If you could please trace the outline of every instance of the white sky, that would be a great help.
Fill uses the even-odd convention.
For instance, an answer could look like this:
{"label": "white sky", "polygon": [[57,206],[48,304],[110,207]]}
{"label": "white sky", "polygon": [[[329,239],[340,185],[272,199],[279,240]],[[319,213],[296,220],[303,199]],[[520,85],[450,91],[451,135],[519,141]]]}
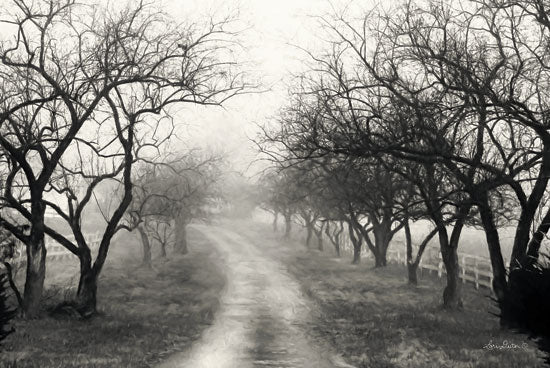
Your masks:
{"label": "white sky", "polygon": [[[229,152],[230,158],[236,169],[242,170],[246,168],[248,163],[258,156],[249,138],[255,136],[257,131],[256,124],[261,124],[274,115],[280,107],[285,104],[286,94],[286,83],[292,79],[292,74],[298,72],[304,66],[300,60],[305,59],[305,54],[294,45],[314,50],[320,43],[318,21],[313,17],[333,13],[333,8],[341,9],[344,3],[348,5],[353,1],[323,0],[281,0],[277,1],[257,0],[224,1],[220,0],[166,0],[164,5],[176,18],[190,14],[210,14],[214,11],[225,12],[229,9],[239,9],[239,19],[248,26],[241,36],[246,48],[246,56],[255,73],[262,77],[266,92],[238,97],[228,102],[223,109],[200,110],[190,114],[194,109],[186,109],[181,118],[190,142],[206,145]],[[369,0],[362,0],[361,6],[373,3]]]}
{"label": "white sky", "polygon": [[[361,17],[362,10],[372,8],[375,0],[176,0],[153,0],[179,22],[190,18],[204,19],[213,14],[222,16],[230,12],[238,11],[240,21],[245,29],[240,35],[245,51],[244,59],[248,62],[244,69],[250,69],[251,73],[262,78],[264,92],[237,97],[227,102],[223,108],[199,108],[188,106],[181,109],[176,119],[179,127],[179,135],[188,146],[207,146],[228,152],[230,161],[234,163],[236,169],[242,170],[258,155],[248,137],[254,137],[257,132],[256,124],[262,124],[276,113],[279,108],[285,104],[286,94],[285,82],[289,82],[293,73],[298,73],[303,66],[302,61],[307,57],[295,45],[311,50],[321,43],[318,22],[315,17],[334,13],[336,9],[348,8],[348,14]],[[122,0],[93,0],[116,6],[127,3]],[[0,6],[9,6],[9,0],[0,0]],[[0,34],[7,34],[5,25],[0,25]],[[390,3],[396,0],[385,0]]]}

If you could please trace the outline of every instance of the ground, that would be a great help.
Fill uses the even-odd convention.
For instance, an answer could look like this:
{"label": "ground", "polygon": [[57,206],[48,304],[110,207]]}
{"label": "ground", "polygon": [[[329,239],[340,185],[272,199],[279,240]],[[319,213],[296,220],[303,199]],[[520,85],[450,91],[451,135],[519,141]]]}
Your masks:
{"label": "ground", "polygon": [[[406,270],[401,266],[391,265],[384,269],[373,269],[367,261],[357,267],[346,257],[337,260],[331,253],[304,249],[301,233],[294,233],[292,240],[282,240],[282,234],[273,232],[268,224],[249,221],[221,221],[215,225],[192,225],[190,231],[190,254],[177,256],[166,262],[156,261],[154,271],[139,269],[139,251],[135,250],[136,239],[120,239],[114,250],[100,286],[101,315],[90,321],[77,321],[47,317],[37,321],[16,322],[17,332],[6,345],[8,352],[2,354],[1,362],[18,359],[18,367],[139,367],[143,366],[204,368],[299,367],[533,367],[542,366],[542,355],[526,336],[500,330],[497,317],[488,312],[496,312],[488,290],[478,290],[464,284],[465,309],[453,312],[441,309],[442,282],[434,276],[421,276],[419,288],[406,284]],[[66,267],[57,267],[66,271],[48,279],[59,286],[71,271]]]}
{"label": "ground", "polygon": [[[114,244],[99,284],[98,306],[101,314],[90,321],[77,321],[63,317],[54,318],[46,315],[35,321],[15,321],[16,332],[7,339],[0,360],[0,366],[9,366],[10,362],[17,360],[17,368],[26,367],[48,368],[52,367],[146,367],[153,366],[175,352],[187,349],[201,334],[205,327],[211,324],[219,304],[218,299],[225,283],[219,255],[209,241],[199,232],[192,229],[189,233],[190,252],[188,256],[176,255],[168,261],[156,260],[153,271],[140,268],[140,250],[138,241],[131,235],[121,236]],[[66,286],[75,284],[76,266],[74,261],[67,260],[50,266],[48,273],[48,284],[46,303],[49,307],[72,293]]]}
{"label": "ground", "polygon": [[164,368],[178,367],[201,368],[214,367],[218,368],[233,367],[298,367],[327,368],[347,365],[339,365],[341,360],[326,344],[313,344],[305,333],[309,330],[304,326],[310,321],[310,302],[301,292],[300,285],[288,274],[285,265],[268,256],[253,242],[226,227],[202,226],[197,228],[205,234],[217,245],[226,265],[227,285],[221,301],[222,305],[213,324],[191,350],[175,356],[159,367]]}
{"label": "ground", "polygon": [[357,367],[537,367],[543,367],[543,355],[525,335],[516,334],[499,329],[498,318],[492,314],[497,312],[488,289],[477,290],[468,284],[464,285],[465,306],[463,311],[448,311],[441,308],[441,297],[444,284],[435,275],[421,277],[419,287],[407,286],[406,271],[403,266],[391,265],[383,269],[373,269],[371,260],[359,265],[351,265],[349,258],[336,259],[330,251],[322,253],[314,250],[306,250],[299,234],[289,241],[281,241],[282,233],[274,234],[268,225],[249,226],[244,222],[238,225],[233,224],[232,228],[261,245],[266,254],[286,265],[292,277],[299,282],[303,291],[317,308],[312,310],[313,323],[309,325],[309,334],[322,343],[329,342],[339,354],[350,364]]}

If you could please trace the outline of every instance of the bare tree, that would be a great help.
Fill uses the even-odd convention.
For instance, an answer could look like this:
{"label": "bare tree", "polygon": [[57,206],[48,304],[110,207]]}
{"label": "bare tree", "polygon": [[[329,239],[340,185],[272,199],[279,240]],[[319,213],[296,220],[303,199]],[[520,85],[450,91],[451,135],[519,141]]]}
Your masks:
{"label": "bare tree", "polygon": [[[37,1],[13,0],[14,12],[3,17],[13,31],[14,40],[4,41],[0,47],[1,104],[0,121],[0,146],[6,158],[5,166],[8,174],[2,197],[2,205],[18,213],[30,226],[30,234],[24,234],[8,218],[2,217],[2,225],[27,245],[27,271],[23,310],[28,317],[35,316],[38,312],[45,271],[45,254],[44,237],[46,233],[79,257],[81,265],[78,299],[84,314],[95,311],[97,280],[107,256],[110,242],[132,197],[132,165],[136,160],[149,156],[144,151],[163,142],[163,132],[158,131],[158,117],[167,116],[169,106],[178,103],[217,105],[244,89],[241,76],[232,72],[234,63],[226,51],[233,35],[224,29],[229,20],[211,21],[205,26],[176,24],[152,5],[142,2],[118,10],[84,6],[72,0],[45,0]],[[83,211],[99,183],[115,179],[123,183],[125,194],[106,226],[96,260],[92,264],[92,258],[80,225]],[[73,242],[44,223],[44,214],[47,207],[53,208],[68,223],[75,237]],[[56,195],[66,196],[68,208],[61,208],[52,198]]]}

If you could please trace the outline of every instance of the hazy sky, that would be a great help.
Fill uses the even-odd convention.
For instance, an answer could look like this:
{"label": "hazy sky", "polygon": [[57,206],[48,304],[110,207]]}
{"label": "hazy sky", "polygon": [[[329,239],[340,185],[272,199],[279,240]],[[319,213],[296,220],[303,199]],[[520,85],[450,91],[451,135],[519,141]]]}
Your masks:
{"label": "hazy sky", "polygon": [[340,8],[339,1],[317,0],[281,0],[277,1],[259,0],[226,1],[216,0],[206,1],[202,0],[168,0],[164,4],[174,15],[203,14],[239,9],[239,17],[247,28],[241,35],[246,51],[245,56],[253,73],[262,77],[264,83],[263,88],[269,90],[262,93],[238,97],[226,104],[224,109],[199,110],[193,113],[193,109],[186,109],[181,118],[186,124],[186,132],[191,142],[198,142],[228,151],[238,169],[243,169],[248,162],[256,158],[257,154],[248,137],[254,137],[257,131],[256,124],[261,124],[274,115],[285,102],[286,94],[286,84],[291,78],[292,73],[298,72],[303,66],[304,53],[294,46],[299,45],[308,49],[319,43],[318,21],[314,17],[332,12],[333,7]]}
{"label": "hazy sky", "polygon": [[[229,152],[230,160],[241,170],[258,155],[249,139],[257,134],[256,124],[262,124],[276,113],[279,108],[285,104],[286,94],[286,83],[290,81],[292,73],[297,73],[304,67],[302,62],[307,56],[294,45],[314,50],[321,42],[318,21],[315,16],[333,14],[335,9],[364,7],[371,7],[374,0],[280,0],[276,1],[264,0],[153,0],[177,21],[206,19],[212,15],[220,17],[230,12],[238,12],[240,26],[243,30],[240,35],[244,49],[243,59],[247,62],[245,69],[250,70],[251,74],[262,79],[263,83],[261,87],[265,92],[238,97],[230,101],[223,108],[196,108],[189,106],[182,108],[176,120],[179,125],[180,136],[189,146],[206,145]],[[113,6],[122,6],[127,2],[114,0],[95,0]],[[0,34],[9,34],[5,25],[0,25]],[[0,5],[9,7],[10,3],[5,0],[0,0]],[[360,15],[361,12],[354,9],[355,14]]]}

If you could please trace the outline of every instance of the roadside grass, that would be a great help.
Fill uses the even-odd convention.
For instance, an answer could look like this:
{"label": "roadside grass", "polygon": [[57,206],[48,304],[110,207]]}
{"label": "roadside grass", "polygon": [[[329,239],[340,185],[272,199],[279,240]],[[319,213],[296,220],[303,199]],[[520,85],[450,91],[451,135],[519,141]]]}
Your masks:
{"label": "roadside grass", "polygon": [[[191,344],[212,321],[219,304],[218,299],[225,283],[221,269],[219,256],[206,238],[199,232],[191,228],[188,233],[190,251],[188,255],[169,255],[168,260],[155,259],[153,271],[140,268],[140,248],[133,236],[118,239],[112,249],[99,284],[98,299],[99,315],[89,320],[77,320],[64,317],[56,318],[46,314],[40,319],[31,321],[17,320],[14,326],[16,330],[5,342],[0,358],[0,365],[9,366],[10,362],[16,361],[16,367],[146,367],[153,366],[172,354],[187,349]],[[62,301],[67,295],[68,283],[75,284],[76,265],[67,263],[50,264],[48,295],[52,295],[46,302],[46,307]]]}
{"label": "roadside grass", "polygon": [[269,253],[287,265],[289,271],[299,282],[304,292],[313,302],[313,322],[306,327],[313,338],[321,343],[328,342],[351,364],[357,367],[461,367],[543,367],[543,354],[527,336],[500,329],[495,306],[490,298],[491,292],[486,289],[477,290],[469,284],[463,284],[464,306],[463,311],[450,311],[440,308],[444,282],[435,276],[425,274],[420,278],[418,288],[407,285],[406,270],[403,266],[391,265],[382,269],[374,269],[367,259],[360,265],[351,265],[348,257],[337,259],[330,252],[306,251],[299,234],[293,240],[283,241],[280,234],[274,234],[269,225],[257,223],[250,227],[240,223],[232,226],[237,228]]}

